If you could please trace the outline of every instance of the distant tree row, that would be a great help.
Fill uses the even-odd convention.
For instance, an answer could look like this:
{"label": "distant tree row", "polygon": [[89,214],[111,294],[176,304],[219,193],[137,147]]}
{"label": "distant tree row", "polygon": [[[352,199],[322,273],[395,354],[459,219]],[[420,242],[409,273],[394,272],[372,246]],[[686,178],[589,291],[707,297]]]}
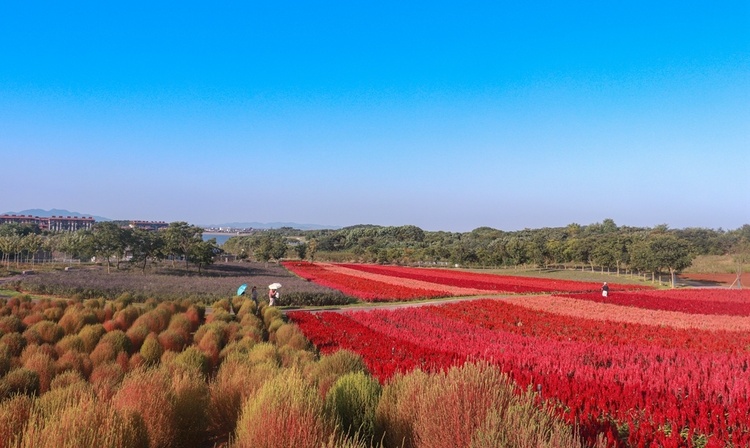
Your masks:
{"label": "distant tree row", "polygon": [[94,259],[105,264],[109,273],[114,263],[116,269],[120,269],[120,263],[125,260],[145,271],[149,264],[165,260],[184,261],[186,270],[191,263],[197,266],[199,273],[203,266],[213,263],[214,257],[221,251],[214,238],[204,242],[202,237],[203,229],[183,222],[173,222],[165,230],[157,231],[136,228],[124,227],[114,222],[102,222],[96,224],[92,229],[75,232],[44,233],[35,225],[7,224],[0,225],[0,255],[5,266],[9,267],[12,261],[17,264],[24,263],[33,263],[40,252],[48,254],[55,252],[64,254],[64,258],[84,260]]}
{"label": "distant tree row", "polygon": [[287,228],[231,238],[222,246],[227,252],[264,261],[289,257],[337,261],[356,261],[378,263],[413,264],[445,264],[480,267],[514,267],[525,265],[544,267],[575,264],[616,271],[626,269],[655,274],[660,273],[674,274],[690,266],[697,255],[734,255],[740,264],[743,256],[747,259],[750,243],[750,224],[733,231],[700,228],[670,229],[665,225],[648,228],[617,226],[613,220],[607,219],[602,222],[589,225],[572,224],[559,228],[527,229],[509,232],[483,227],[464,233],[437,231],[425,231],[415,226],[385,226],[363,225],[334,230],[319,230],[301,231]]}

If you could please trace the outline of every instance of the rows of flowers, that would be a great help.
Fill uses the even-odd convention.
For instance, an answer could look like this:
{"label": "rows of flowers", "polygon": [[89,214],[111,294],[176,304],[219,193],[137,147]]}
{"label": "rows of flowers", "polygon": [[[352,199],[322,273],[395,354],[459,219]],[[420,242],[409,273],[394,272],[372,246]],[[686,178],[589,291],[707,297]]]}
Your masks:
{"label": "rows of flowers", "polygon": [[[407,278],[445,285],[465,287],[507,293],[573,292],[596,291],[600,289],[600,283],[506,275],[487,274],[445,269],[421,268],[360,264],[341,264],[350,269],[402,278]],[[619,290],[642,289],[643,286],[623,284],[610,284],[610,291]]]}
{"label": "rows of flowers", "polygon": [[290,314],[311,340],[325,351],[347,348],[361,353],[373,372],[384,382],[395,372],[416,368],[437,369],[478,358],[489,360],[506,372],[523,388],[532,387],[546,399],[559,404],[559,411],[567,420],[581,424],[582,435],[592,441],[598,432],[608,433],[615,446],[739,446],[749,446],[750,428],[747,418],[750,413],[750,356],[746,334],[674,329],[633,324],[612,324],[601,321],[545,314],[490,300],[481,300],[438,306],[364,312],[304,314]]}
{"label": "rows of flowers", "polygon": [[376,302],[385,301],[410,300],[429,298],[434,298],[450,296],[450,292],[440,289],[427,289],[419,287],[410,287],[364,278],[360,276],[348,275],[328,269],[323,265],[304,261],[288,261],[283,263],[284,267],[300,277],[318,284],[339,290],[345,294],[359,298],[363,300]]}
{"label": "rows of flowers", "polygon": [[575,294],[568,294],[567,297],[648,309],[658,310],[673,311],[695,314],[711,315],[750,316],[750,290],[717,288],[715,289],[691,289],[660,291],[628,291],[610,294],[606,298],[597,293]]}

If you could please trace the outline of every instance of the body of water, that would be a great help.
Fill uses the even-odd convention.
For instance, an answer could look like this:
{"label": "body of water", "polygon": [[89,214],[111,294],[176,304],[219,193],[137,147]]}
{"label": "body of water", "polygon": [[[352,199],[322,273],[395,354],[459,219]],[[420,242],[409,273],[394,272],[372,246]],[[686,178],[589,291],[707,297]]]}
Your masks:
{"label": "body of water", "polygon": [[203,233],[203,241],[207,241],[212,238],[215,238],[218,245],[220,246],[224,244],[228,239],[234,236],[236,236],[235,234],[221,233]]}

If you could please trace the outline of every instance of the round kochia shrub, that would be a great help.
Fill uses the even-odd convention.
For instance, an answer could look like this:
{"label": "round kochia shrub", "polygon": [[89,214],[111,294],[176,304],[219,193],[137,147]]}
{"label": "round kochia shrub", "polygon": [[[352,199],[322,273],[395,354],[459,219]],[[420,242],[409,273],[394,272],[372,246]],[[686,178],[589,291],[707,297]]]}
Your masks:
{"label": "round kochia shrub", "polygon": [[326,396],[325,403],[326,413],[332,417],[349,438],[358,437],[365,441],[371,441],[374,435],[375,411],[378,404],[381,391],[381,387],[377,380],[363,372],[356,372],[346,374],[339,378],[329,390]]}
{"label": "round kochia shrub", "polygon": [[494,446],[551,447],[559,448],[583,446],[570,427],[554,417],[551,411],[537,408],[535,395],[530,392],[523,394],[516,390],[516,386],[496,367],[484,362],[475,364],[471,363],[452,368],[446,372],[427,375],[417,370],[403,376],[396,376],[384,388],[376,413],[376,438],[383,436],[384,444],[408,447],[452,448],[457,446],[474,447]]}
{"label": "round kochia shrub", "polygon": [[165,448],[172,447],[176,439],[176,417],[174,392],[171,387],[171,379],[167,371],[163,369],[134,370],[124,379],[119,389],[111,401],[113,407],[123,415],[141,419],[145,424],[150,448]]}
{"label": "round kochia shrub", "polygon": [[324,418],[322,399],[315,389],[308,384],[296,369],[288,369],[262,386],[253,398],[245,402],[237,427],[236,446],[240,448],[271,448],[280,447],[319,448],[333,435],[333,425]]}

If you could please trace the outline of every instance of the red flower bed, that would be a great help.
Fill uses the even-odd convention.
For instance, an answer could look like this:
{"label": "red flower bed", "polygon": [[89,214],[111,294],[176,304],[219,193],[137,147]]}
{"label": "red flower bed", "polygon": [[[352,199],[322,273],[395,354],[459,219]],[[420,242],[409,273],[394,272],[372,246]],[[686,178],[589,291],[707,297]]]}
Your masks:
{"label": "red flower bed", "polygon": [[[601,288],[601,283],[571,281],[518,276],[477,273],[446,269],[418,268],[361,264],[341,264],[347,268],[366,272],[430,282],[438,284],[478,289],[490,291],[520,293],[571,292],[597,291]],[[643,286],[620,284],[610,284],[610,291],[620,290],[643,289]]]}
{"label": "red flower bed", "polygon": [[301,277],[318,284],[339,290],[344,293],[364,300],[376,302],[383,301],[410,300],[451,296],[449,292],[443,290],[414,287],[407,287],[345,274],[334,272],[318,264],[301,261],[283,262],[284,267]]}
{"label": "red flower bed", "polygon": [[443,305],[363,312],[306,314],[298,312],[289,315],[316,344],[328,351],[343,347],[360,353],[374,373],[384,382],[394,371],[418,367],[437,369],[470,359],[481,358],[495,363],[523,388],[532,387],[546,399],[559,405],[559,411],[568,421],[580,424],[583,436],[592,442],[598,432],[620,433],[620,446],[692,446],[692,439],[707,437],[707,446],[750,446],[750,432],[747,417],[750,413],[750,355],[747,351],[748,338],[745,334],[675,329],[626,324],[607,326],[607,322],[550,315],[488,300]]}
{"label": "red flower bed", "polygon": [[657,310],[674,311],[695,314],[742,316],[750,316],[750,290],[722,289],[687,289],[685,290],[648,291],[631,291],[612,294],[605,298],[598,293],[576,294],[567,294],[563,296],[584,300]]}

